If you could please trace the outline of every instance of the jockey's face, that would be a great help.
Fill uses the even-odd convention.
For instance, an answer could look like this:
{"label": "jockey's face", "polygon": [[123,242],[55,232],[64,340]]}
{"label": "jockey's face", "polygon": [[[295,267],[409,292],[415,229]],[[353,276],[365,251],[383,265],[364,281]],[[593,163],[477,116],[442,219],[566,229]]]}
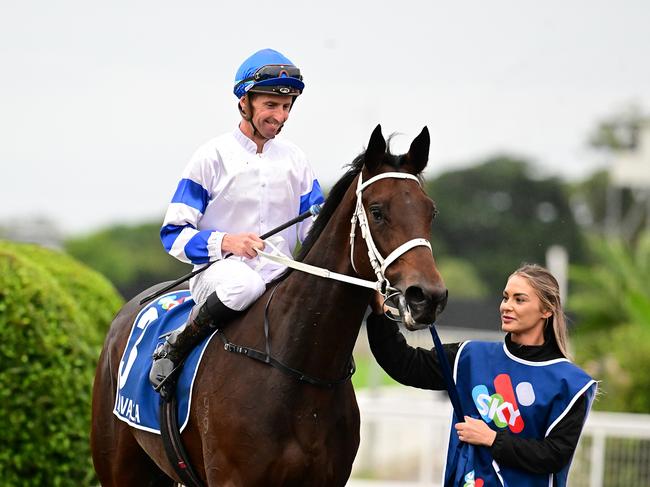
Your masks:
{"label": "jockey's face", "polygon": [[257,93],[252,95],[249,100],[245,97],[242,98],[242,104],[247,114],[252,114],[252,122],[263,139],[273,139],[281,130],[283,125],[288,119],[292,103],[292,96],[286,95],[275,95],[259,94]]}

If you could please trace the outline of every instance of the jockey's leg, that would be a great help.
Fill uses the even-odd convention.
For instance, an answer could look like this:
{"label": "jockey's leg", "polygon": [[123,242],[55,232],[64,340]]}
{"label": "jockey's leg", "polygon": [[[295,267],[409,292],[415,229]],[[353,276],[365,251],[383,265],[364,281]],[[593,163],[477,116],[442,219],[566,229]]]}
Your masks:
{"label": "jockey's leg", "polygon": [[198,304],[193,308],[187,323],[171,333],[163,344],[156,349],[153,356],[154,361],[149,376],[151,384],[158,390],[160,386],[172,373],[193,348],[217,328],[222,328],[242,310],[246,308],[265,291],[265,282],[255,271],[241,261],[225,260],[214,264],[196,277],[201,277],[190,284],[193,297]]}
{"label": "jockey's leg", "polygon": [[216,329],[234,318],[237,312],[229,308],[221,302],[214,292],[201,307],[194,307],[186,324],[175,330],[168,336],[163,344],[156,349],[153,356],[153,362],[149,377],[153,386],[157,389],[161,384],[176,368],[193,348]]}

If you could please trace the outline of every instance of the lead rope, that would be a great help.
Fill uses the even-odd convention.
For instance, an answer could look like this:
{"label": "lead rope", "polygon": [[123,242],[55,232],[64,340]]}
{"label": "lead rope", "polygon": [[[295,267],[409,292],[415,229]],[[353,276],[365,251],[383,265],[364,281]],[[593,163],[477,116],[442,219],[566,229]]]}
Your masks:
{"label": "lead rope", "polygon": [[434,324],[431,324],[429,329],[432,336],[436,353],[441,369],[444,380],[446,384],[448,395],[452,404],[453,410],[459,421],[464,421],[464,412],[461,404],[459,395],[453,376],[449,362],[446,355],[442,344]]}

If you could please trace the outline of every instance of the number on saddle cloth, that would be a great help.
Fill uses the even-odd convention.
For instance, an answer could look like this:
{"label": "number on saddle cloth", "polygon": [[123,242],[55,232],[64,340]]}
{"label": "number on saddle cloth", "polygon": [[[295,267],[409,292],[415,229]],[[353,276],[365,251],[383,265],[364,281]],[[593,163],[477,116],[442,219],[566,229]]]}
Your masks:
{"label": "number on saddle cloth", "polygon": [[[138,429],[160,434],[160,395],[152,389],[148,376],[152,361],[152,355],[157,346],[164,341],[164,336],[185,323],[194,304],[189,291],[168,292],[140,311],[135,320],[119,366],[118,376],[119,380],[114,409],[114,414],[121,420]],[[178,416],[181,432],[187,423],[189,412],[190,395],[197,369],[206,346],[212,336],[211,334],[189,353],[177,378]]]}

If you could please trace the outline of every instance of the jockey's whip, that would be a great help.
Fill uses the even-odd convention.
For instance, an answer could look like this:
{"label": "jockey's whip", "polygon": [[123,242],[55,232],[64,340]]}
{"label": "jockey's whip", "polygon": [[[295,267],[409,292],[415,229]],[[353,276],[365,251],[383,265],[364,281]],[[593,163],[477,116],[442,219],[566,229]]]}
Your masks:
{"label": "jockey's whip", "polygon": [[[311,205],[308,211],[304,212],[296,217],[261,235],[260,238],[264,240],[295,224],[300,222],[311,216],[315,216],[319,214],[322,205]],[[190,279],[200,273],[204,271],[213,264],[217,260],[209,262],[204,266],[189,273],[181,277],[157,291],[141,299],[139,303],[141,305],[160,296],[177,285]],[[225,259],[233,255],[231,252],[222,258]]]}

